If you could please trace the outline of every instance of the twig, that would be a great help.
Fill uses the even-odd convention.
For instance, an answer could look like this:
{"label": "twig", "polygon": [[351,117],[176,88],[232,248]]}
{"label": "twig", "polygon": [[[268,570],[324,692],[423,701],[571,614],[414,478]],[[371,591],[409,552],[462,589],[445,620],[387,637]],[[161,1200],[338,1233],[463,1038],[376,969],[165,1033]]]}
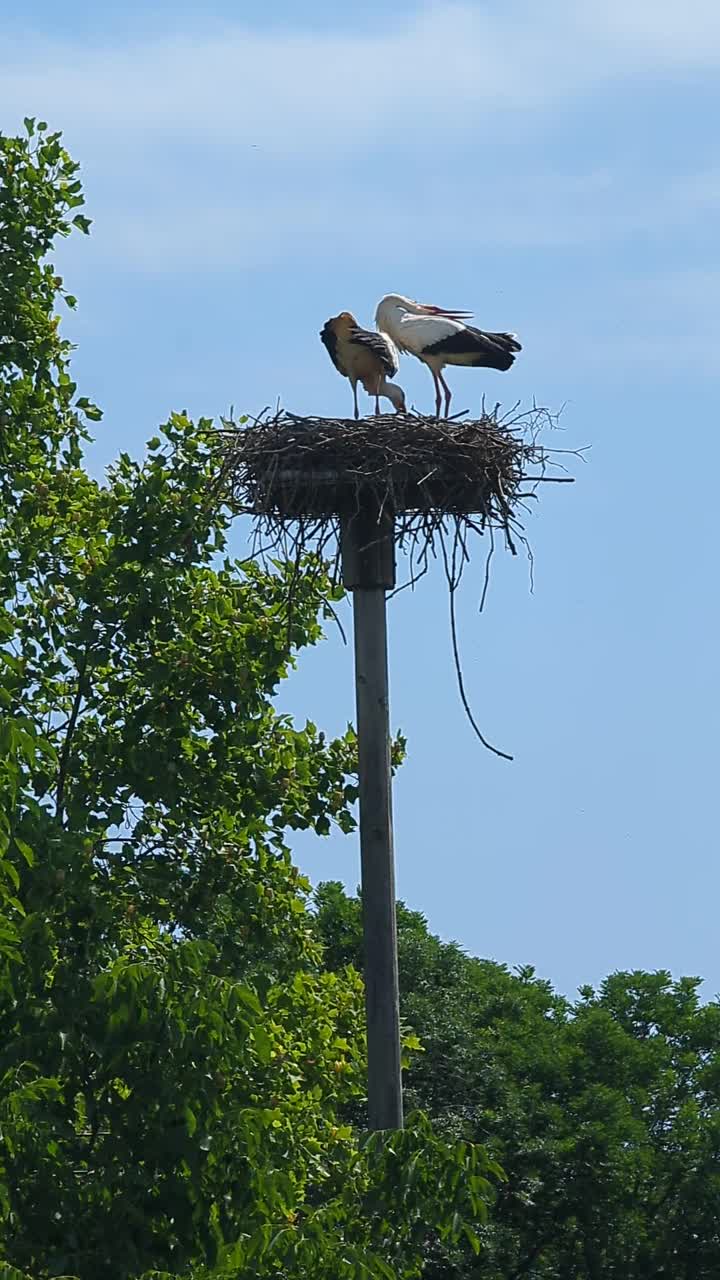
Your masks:
{"label": "twig", "polygon": [[[514,760],[512,756],[495,747],[485,738],[475,720],[466,693],[460,660],[456,621],[455,600],[456,592],[453,585],[449,591],[450,621],[452,645],[459,694],[468,719],[476,735],[484,747],[500,757],[509,761]],[[448,570],[445,545],[441,539],[448,581],[452,582],[452,576]]]}
{"label": "twig", "polygon": [[88,642],[85,649],[78,668],[77,685],[59,762],[56,795],[56,815],[62,825],[64,825],[63,813],[66,782],[71,746],[85,691],[85,678],[88,666],[90,642]]}
{"label": "twig", "polygon": [[491,527],[489,537],[489,547],[485,562],[483,587],[479,605],[479,613],[483,613],[489,587],[491,562],[494,554],[495,545],[494,540],[494,532]]}

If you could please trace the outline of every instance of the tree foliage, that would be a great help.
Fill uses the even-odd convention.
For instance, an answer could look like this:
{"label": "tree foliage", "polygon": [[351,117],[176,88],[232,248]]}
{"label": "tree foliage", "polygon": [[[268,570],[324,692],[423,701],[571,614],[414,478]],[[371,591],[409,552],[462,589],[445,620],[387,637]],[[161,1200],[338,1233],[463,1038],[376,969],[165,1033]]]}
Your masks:
{"label": "tree foliage", "polygon": [[[596,991],[584,988],[574,1003],[559,997],[528,968],[514,975],[501,965],[474,959],[430,934],[422,915],[398,907],[402,1014],[422,1042],[424,1052],[414,1057],[406,1077],[411,1104],[423,1107],[448,1137],[463,1136],[484,1143],[504,1169],[488,1224],[481,1231],[481,1255],[435,1243],[428,1250],[425,1274],[437,1280],[468,1276],[493,1280],[642,1280],[670,1276],[675,1280],[707,1280],[720,1274],[720,1236],[716,1224],[720,1189],[720,1004],[699,1002],[697,978],[674,981],[669,973],[615,973]],[[360,962],[360,905],[331,882],[318,890],[317,926],[331,970]]]}
{"label": "tree foliage", "polygon": [[481,1220],[496,1168],[476,1145],[441,1141],[420,1117],[405,1134],[370,1140],[341,1119],[365,1088],[361,985],[356,971],[326,972],[307,908],[309,886],[291,862],[286,835],[297,828],[350,830],[356,789],[354,734],[330,742],[311,722],[300,728],[274,710],[272,696],[302,648],[318,640],[331,588],[317,563],[295,584],[290,618],[284,567],[270,575],[229,555],[229,516],[214,498],[209,424],[174,412],[138,461],[122,451],[102,483],[83,469],[82,447],[98,408],[77,393],[55,307],[76,305],[46,257],[56,237],[88,228],[76,166],[47,126],[28,119],[24,138],[0,138],[0,783],[0,1251],[7,1275],[127,1278],[148,1272],[202,1276],[408,1277],[417,1275],[428,1237],[452,1240]]}

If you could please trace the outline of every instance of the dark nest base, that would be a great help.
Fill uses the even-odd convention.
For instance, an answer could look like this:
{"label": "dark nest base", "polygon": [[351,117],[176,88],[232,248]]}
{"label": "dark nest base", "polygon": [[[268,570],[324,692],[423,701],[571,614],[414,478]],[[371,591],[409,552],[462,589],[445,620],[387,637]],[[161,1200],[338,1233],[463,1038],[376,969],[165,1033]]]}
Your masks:
{"label": "dark nest base", "polygon": [[523,533],[519,513],[542,481],[567,479],[547,472],[560,466],[555,451],[548,450],[537,441],[541,428],[555,424],[553,416],[541,408],[518,414],[517,407],[501,417],[497,410],[476,420],[442,420],[414,415],[387,415],[355,420],[295,416],[286,412],[265,415],[239,427],[227,422],[218,434],[222,454],[221,489],[234,510],[256,516],[256,530],[269,549],[285,550],[291,545],[324,553],[341,520],[370,509],[394,517],[398,541],[423,541],[441,526],[463,526],[483,533],[487,528],[501,530],[512,552]]}

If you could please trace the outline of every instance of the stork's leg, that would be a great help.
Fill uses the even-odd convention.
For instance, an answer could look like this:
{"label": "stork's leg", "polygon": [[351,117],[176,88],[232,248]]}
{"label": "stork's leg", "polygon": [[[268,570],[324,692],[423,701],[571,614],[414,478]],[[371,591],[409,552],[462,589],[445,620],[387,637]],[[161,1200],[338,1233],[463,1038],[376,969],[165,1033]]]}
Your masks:
{"label": "stork's leg", "polygon": [[374,395],[375,397],[375,412],[376,416],[380,416],[380,394],[382,382],[382,375],[378,375],[375,385]]}
{"label": "stork's leg", "polygon": [[360,416],[358,403],[357,392],[357,381],[353,379],[352,383],[354,400],[354,416],[355,420],[358,420]]}
{"label": "stork's leg", "polygon": [[431,370],[434,381],[436,397],[436,416],[439,420],[440,415],[442,395],[440,383],[438,375],[434,369]]}
{"label": "stork's leg", "polygon": [[447,418],[449,414],[449,410],[452,394],[448,385],[443,376],[442,370],[438,372],[439,379],[445,394],[445,417]]}

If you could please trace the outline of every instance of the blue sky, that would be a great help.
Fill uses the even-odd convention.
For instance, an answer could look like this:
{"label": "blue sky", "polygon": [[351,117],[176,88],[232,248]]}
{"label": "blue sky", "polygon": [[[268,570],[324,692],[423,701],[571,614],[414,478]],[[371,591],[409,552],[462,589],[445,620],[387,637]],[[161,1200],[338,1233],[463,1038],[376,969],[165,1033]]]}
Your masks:
{"label": "blue sky", "polygon": [[[209,3],[21,5],[9,0],[0,48],[0,122],[7,133],[31,113],[60,128],[82,166],[94,234],[64,246],[60,263],[81,307],[67,326],[78,347],[75,369],[83,390],[106,408],[91,462],[98,469],[121,448],[138,450],[172,408],[207,414],[258,409],[278,399],[295,412],[347,413],[351,396],[317,340],[324,319],[347,307],[369,324],[378,298],[389,290],[474,311],[480,326],[517,330],[525,347],[511,374],[453,370],[454,407],[477,411],[482,396],[564,406],[561,447],[593,446],[574,487],[548,487],[527,529],[535,553],[535,593],[523,562],[496,554],[489,606],[477,617],[484,548],[479,547],[459,607],[466,682],[484,731],[517,758],[512,765],[484,753],[465,722],[454,682],[444,585],[437,574],[390,606],[392,719],[409,738],[409,758],[396,783],[398,891],[441,935],[511,965],[531,962],[565,992],[625,966],[704,975],[708,997],[720,991],[716,904],[720,885],[715,784],[719,722],[716,533],[719,373],[720,9],[715,0],[562,0],[380,5]],[[335,732],[353,718],[352,659],[335,634],[302,660],[281,705]],[[298,840],[297,858],[313,877],[358,881],[356,840]],[[407,359],[398,378],[418,409],[432,406],[431,376]]]}

